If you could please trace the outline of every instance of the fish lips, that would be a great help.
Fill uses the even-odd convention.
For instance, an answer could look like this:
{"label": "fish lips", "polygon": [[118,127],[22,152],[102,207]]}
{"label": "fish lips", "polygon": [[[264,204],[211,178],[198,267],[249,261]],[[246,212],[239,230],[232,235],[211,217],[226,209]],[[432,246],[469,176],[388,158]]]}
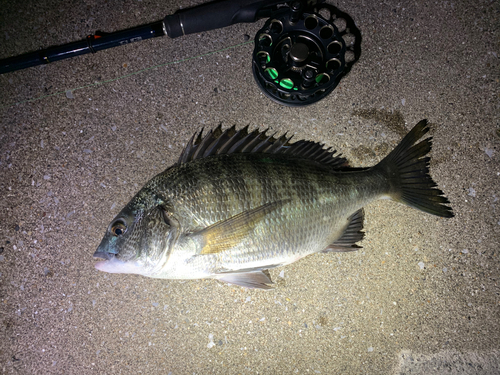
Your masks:
{"label": "fish lips", "polygon": [[106,252],[102,252],[98,250],[93,254],[93,256],[94,258],[108,260],[112,260],[115,256],[115,254],[113,254]]}
{"label": "fish lips", "polygon": [[107,252],[103,252],[98,250],[93,254],[94,259],[98,259],[102,260],[102,261],[95,263],[95,268],[101,271],[108,272],[109,267],[110,263],[112,263],[115,257],[115,255]]}
{"label": "fish lips", "polygon": [[95,264],[95,268],[100,271],[110,273],[124,273],[141,274],[145,274],[145,270],[142,264],[136,261],[124,261],[119,259],[113,254],[105,252],[100,252],[99,250],[94,253],[93,257],[97,259],[105,259],[96,263]]}

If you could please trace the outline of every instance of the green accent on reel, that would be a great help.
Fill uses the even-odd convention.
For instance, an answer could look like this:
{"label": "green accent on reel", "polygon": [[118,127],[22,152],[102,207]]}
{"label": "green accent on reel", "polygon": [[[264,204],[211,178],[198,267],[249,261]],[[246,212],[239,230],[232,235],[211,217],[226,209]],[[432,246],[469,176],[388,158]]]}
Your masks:
{"label": "green accent on reel", "polygon": [[294,84],[292,80],[288,78],[285,78],[281,80],[279,84],[280,84],[280,86],[286,89],[292,89],[294,86]]}
{"label": "green accent on reel", "polygon": [[278,76],[278,71],[274,68],[269,68],[265,69],[265,71],[272,80],[275,80]]}

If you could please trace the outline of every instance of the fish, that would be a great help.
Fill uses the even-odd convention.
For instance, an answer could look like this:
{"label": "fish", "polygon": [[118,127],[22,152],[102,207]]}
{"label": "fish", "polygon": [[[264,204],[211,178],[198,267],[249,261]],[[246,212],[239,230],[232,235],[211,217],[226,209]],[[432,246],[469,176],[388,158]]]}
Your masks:
{"label": "fish", "polygon": [[351,167],[345,158],[335,150],[310,140],[293,141],[285,134],[278,137],[266,135],[268,131],[248,131],[248,126],[239,130],[234,126],[224,131],[220,125],[203,136],[203,129],[189,140],[176,163],[148,181],[110,223],[102,240],[93,256],[98,259],[94,267],[102,272],[136,274],[148,277],[173,280],[214,279],[248,288],[269,289],[273,287],[269,270],[290,264],[313,253],[346,252],[358,250],[365,235],[363,228],[364,206],[378,199],[390,199],[433,215],[450,218],[454,216],[450,203],[428,173],[432,138],[423,136],[430,130],[427,120],[421,120],[381,162],[369,168]]}

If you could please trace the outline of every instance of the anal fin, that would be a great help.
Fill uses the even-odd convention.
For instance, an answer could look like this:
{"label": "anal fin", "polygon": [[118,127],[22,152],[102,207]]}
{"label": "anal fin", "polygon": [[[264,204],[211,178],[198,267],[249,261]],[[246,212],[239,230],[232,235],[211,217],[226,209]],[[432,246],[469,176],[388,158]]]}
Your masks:
{"label": "anal fin", "polygon": [[363,239],[365,234],[362,230],[363,228],[364,214],[364,210],[360,209],[348,218],[349,221],[341,237],[322,251],[323,253],[330,252],[344,252],[355,251],[362,247],[356,244]]}

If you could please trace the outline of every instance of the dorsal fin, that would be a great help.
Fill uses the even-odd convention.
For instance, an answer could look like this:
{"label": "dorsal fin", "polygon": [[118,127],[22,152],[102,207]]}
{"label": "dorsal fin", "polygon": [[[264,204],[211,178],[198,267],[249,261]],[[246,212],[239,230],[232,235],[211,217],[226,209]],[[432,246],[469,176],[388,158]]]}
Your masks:
{"label": "dorsal fin", "polygon": [[347,167],[347,160],[330,148],[324,149],[322,144],[310,141],[302,140],[294,143],[290,143],[292,136],[289,137],[285,134],[277,138],[273,135],[269,136],[266,134],[268,130],[260,131],[257,129],[249,133],[248,126],[236,131],[235,125],[223,132],[221,124],[218,127],[210,131],[204,136],[202,136],[203,129],[198,133],[193,135],[181,154],[177,164],[183,164],[198,159],[220,154],[247,153],[286,154],[293,156],[317,162],[331,167],[337,169]]}

